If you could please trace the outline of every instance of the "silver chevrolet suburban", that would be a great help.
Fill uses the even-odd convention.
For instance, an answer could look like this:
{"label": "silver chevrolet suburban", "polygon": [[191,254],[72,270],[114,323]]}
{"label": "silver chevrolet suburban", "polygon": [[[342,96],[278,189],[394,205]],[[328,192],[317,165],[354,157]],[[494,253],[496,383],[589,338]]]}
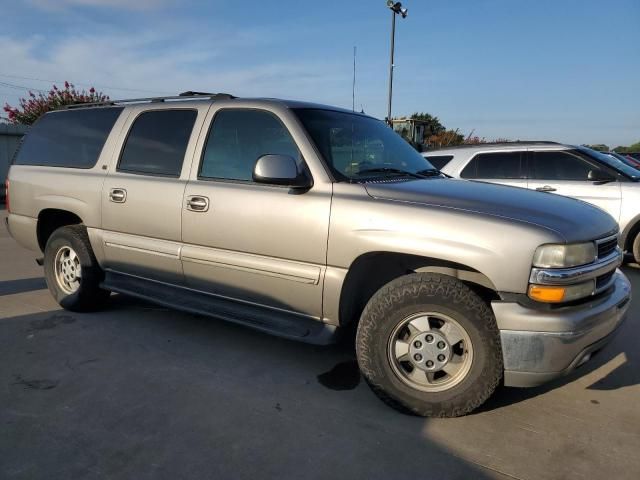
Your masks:
{"label": "silver chevrolet suburban", "polygon": [[630,301],[630,283],[619,270],[618,223],[602,210],[577,200],[511,187],[448,179],[383,123],[365,115],[323,105],[271,99],[240,99],[224,94],[191,94],[182,96],[80,105],[46,114],[29,130],[11,166],[7,183],[8,229],[19,244],[43,254],[44,273],[51,293],[66,310],[83,311],[104,306],[112,291],[245,325],[273,334],[317,344],[330,343],[339,331],[355,331],[355,349],[362,374],[377,395],[393,407],[423,416],[459,416],[480,406],[498,386],[534,386],[572,371],[605,345],[624,318]]}

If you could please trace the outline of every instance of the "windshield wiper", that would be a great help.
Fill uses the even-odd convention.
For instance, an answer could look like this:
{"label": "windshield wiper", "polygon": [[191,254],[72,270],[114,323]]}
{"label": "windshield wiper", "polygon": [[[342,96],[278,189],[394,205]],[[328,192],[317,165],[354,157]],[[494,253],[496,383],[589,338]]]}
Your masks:
{"label": "windshield wiper", "polygon": [[443,175],[448,176],[442,172],[434,168],[430,168],[432,169],[427,169],[416,172],[418,174],[424,177],[430,177]]}
{"label": "windshield wiper", "polygon": [[400,175],[410,176],[415,178],[419,178],[423,179],[428,177],[420,173],[416,173],[394,168],[388,167],[379,167],[377,168],[372,168],[361,170],[356,175],[366,174],[385,173],[390,173]]}

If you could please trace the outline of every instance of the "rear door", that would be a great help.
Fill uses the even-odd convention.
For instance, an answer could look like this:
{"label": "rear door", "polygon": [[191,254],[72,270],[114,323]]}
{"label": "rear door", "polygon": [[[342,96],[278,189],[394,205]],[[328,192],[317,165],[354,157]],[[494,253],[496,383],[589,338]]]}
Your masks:
{"label": "rear door", "polygon": [[490,152],[477,153],[462,170],[460,174],[460,178],[501,184],[525,188],[527,187],[527,181],[524,168],[525,158],[525,151],[508,151],[500,152],[492,151]]}
{"label": "rear door", "polygon": [[179,108],[139,108],[129,117],[127,129],[128,133],[122,142],[117,158],[113,160],[102,190],[102,233],[106,268],[116,271],[177,284],[184,283],[180,259],[182,200],[198,133],[209,104],[198,106]]}
{"label": "rear door", "polygon": [[577,151],[569,150],[544,150],[529,152],[528,171],[528,184],[530,189],[576,198],[595,205],[606,211],[618,221],[620,217],[621,197],[621,189],[620,182],[614,181],[606,183],[589,181],[588,177],[590,171],[599,172],[606,168]]}

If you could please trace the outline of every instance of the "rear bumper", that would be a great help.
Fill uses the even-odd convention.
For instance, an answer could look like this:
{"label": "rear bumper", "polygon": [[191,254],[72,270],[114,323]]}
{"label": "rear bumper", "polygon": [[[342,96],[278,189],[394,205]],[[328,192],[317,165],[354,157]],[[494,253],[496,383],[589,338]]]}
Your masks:
{"label": "rear bumper", "polygon": [[512,302],[493,302],[492,306],[500,330],[504,364],[504,383],[508,386],[528,387],[538,385],[569,373],[590,359],[592,353],[600,349],[613,338],[615,332],[625,318],[630,303],[631,293],[630,283],[621,271],[615,273],[612,291],[606,296],[578,306],[549,310],[532,309]]}

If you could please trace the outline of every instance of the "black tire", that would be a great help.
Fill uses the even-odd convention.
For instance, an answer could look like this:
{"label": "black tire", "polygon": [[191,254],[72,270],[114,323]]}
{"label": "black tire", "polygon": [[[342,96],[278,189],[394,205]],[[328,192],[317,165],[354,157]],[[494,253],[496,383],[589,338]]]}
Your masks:
{"label": "black tire", "polygon": [[634,259],[635,263],[640,264],[640,232],[638,233],[637,233],[633,241],[632,248],[632,252]]}
{"label": "black tire", "polygon": [[[356,339],[357,358],[362,374],[376,395],[389,405],[403,412],[430,417],[454,417],[468,414],[486,401],[500,383],[503,373],[503,363],[499,331],[493,313],[487,304],[465,284],[450,276],[432,273],[414,273],[395,279],[376,292],[366,306],[359,322]],[[439,312],[453,319],[466,331],[473,347],[472,360],[468,371],[457,384],[446,390],[425,392],[406,384],[393,369],[388,352],[392,333],[407,317],[420,312]]]}
{"label": "black tire", "polygon": [[[99,287],[100,283],[104,278],[104,273],[97,261],[91,247],[85,226],[79,225],[73,225],[59,228],[52,233],[47,242],[44,254],[44,267],[46,283],[51,293],[58,303],[65,309],[78,312],[87,311],[94,311],[103,307],[110,296],[110,292]],[[59,283],[56,276],[55,263],[57,252],[64,247],[70,247],[76,253],[80,263],[82,274],[77,290],[72,293],[66,292]]]}

